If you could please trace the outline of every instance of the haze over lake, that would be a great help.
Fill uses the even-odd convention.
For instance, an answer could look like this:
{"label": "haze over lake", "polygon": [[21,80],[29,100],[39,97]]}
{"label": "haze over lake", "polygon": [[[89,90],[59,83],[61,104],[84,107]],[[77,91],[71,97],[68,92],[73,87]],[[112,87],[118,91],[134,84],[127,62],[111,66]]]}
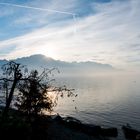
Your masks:
{"label": "haze over lake", "polygon": [[108,75],[85,77],[65,77],[58,81],[61,83],[66,83],[70,87],[75,88],[75,92],[79,94],[78,95],[75,99],[74,103],[71,98],[64,98],[59,100],[58,105],[55,111],[58,112],[63,115],[74,116],[79,119],[83,121],[85,123],[96,124],[101,125],[107,127],[117,127],[119,130],[119,135],[118,139],[123,139],[123,135],[120,131],[122,125],[129,123],[136,129],[140,129],[140,108],[139,110],[140,104],[140,79],[138,78],[140,75],[135,75],[128,73],[130,74],[123,74],[125,75],[120,74],[116,75],[112,74]]}

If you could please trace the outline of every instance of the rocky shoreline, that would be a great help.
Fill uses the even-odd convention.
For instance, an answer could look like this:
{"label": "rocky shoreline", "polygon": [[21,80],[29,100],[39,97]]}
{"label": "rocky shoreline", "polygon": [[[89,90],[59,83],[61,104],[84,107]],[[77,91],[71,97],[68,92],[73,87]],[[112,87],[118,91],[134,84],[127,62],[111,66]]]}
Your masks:
{"label": "rocky shoreline", "polygon": [[[13,109],[10,109],[9,113],[9,117],[4,120],[3,120],[1,116],[2,114],[2,110],[1,108],[0,119],[0,128],[1,136],[5,139],[15,139],[32,140],[36,139],[41,140],[103,140],[116,139],[118,135],[118,131],[117,128],[104,128],[100,126],[88,124],[84,124],[75,118],[71,117],[62,117],[59,115],[53,115],[49,116],[43,115],[35,116],[31,116],[30,121],[27,115],[23,113]],[[138,132],[133,135],[133,140],[139,140],[139,131],[130,131],[130,128],[128,133],[133,132]]]}
{"label": "rocky shoreline", "polygon": [[5,139],[16,139],[31,140],[35,139],[42,140],[101,140],[105,138],[97,133],[99,128],[98,126],[90,126],[83,124],[78,120],[74,118],[70,117],[67,117],[63,118],[60,116],[59,115],[51,116],[42,115],[38,116],[31,116],[30,120],[29,120],[27,115],[23,113],[13,109],[10,109],[9,114],[9,116],[3,120],[2,117],[2,110],[1,108],[0,119],[0,127],[1,137]]}

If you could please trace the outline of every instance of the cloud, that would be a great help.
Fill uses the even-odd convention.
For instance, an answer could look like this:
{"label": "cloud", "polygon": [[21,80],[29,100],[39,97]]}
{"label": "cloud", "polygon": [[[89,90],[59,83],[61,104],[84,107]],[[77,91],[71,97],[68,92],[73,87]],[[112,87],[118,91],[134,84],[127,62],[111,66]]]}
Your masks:
{"label": "cloud", "polygon": [[9,55],[7,54],[11,53],[11,51],[15,51],[16,49],[16,47],[14,46],[9,46],[8,49],[2,48],[0,48],[0,55]]}
{"label": "cloud", "polygon": [[41,11],[45,11],[49,12],[58,13],[65,14],[72,15],[72,16],[76,14],[73,13],[62,11],[51,9],[41,8],[29,6],[22,5],[9,3],[3,2],[1,2],[0,5],[3,5],[16,7],[28,9],[36,10]]}
{"label": "cloud", "polygon": [[[1,2],[0,5],[8,13],[10,8],[12,8],[14,12],[14,14],[12,14],[6,18],[2,21],[2,26],[5,25],[4,27],[4,31],[3,32],[7,32],[7,37],[11,38],[11,33],[13,36],[14,37],[23,35],[21,34],[29,33],[34,30],[38,29],[47,25],[47,26],[51,26],[60,23],[65,20],[65,21],[68,19],[73,20],[73,23],[76,19],[76,14],[70,9],[73,9],[74,8],[76,4],[76,0],[72,0],[66,3],[64,2],[65,8],[62,8],[64,6],[60,6],[62,2],[62,0],[54,1],[56,0],[51,1],[47,1],[47,2],[43,0],[41,1],[36,0],[36,1],[32,2],[27,1],[26,3],[22,4],[19,3],[19,1],[12,3]],[[5,37],[2,37],[2,39],[5,39]],[[0,31],[1,33],[2,31],[0,29]],[[65,9],[66,7],[68,8],[66,9]],[[57,2],[59,1],[60,3]],[[9,31],[10,29],[10,33]]]}
{"label": "cloud", "polygon": [[91,61],[100,62],[104,62],[104,59],[96,58],[94,58],[90,60],[93,60]]}
{"label": "cloud", "polygon": [[[23,35],[7,40],[0,42],[0,48],[8,49],[12,45],[16,45],[16,50],[11,51],[11,53],[7,54],[7,58],[20,57],[24,55],[30,55],[36,53],[41,53],[58,59],[70,61],[85,61],[93,59],[97,61],[102,61],[102,63],[108,63],[113,65],[117,67],[124,67],[129,66],[133,67],[135,62],[134,61],[140,59],[139,52],[140,54],[139,46],[140,42],[139,38],[140,28],[139,29],[140,21],[140,3],[138,0],[118,1],[113,1],[106,3],[94,3],[90,4],[91,13],[84,16],[80,16],[76,19],[76,23],[72,18],[62,18],[59,14],[59,20],[57,19],[55,23],[50,23],[34,30],[27,34]],[[80,1],[76,0],[68,1],[68,3],[64,2],[63,6],[60,2],[62,3],[62,0],[58,2],[54,0],[47,5],[44,4],[43,8],[48,7],[52,9],[56,9],[64,11],[69,11],[73,13],[80,13],[79,9],[83,10],[88,7],[85,7],[80,5]],[[131,56],[135,57],[130,63]],[[93,56],[98,56],[98,58],[93,58]],[[50,20],[52,15],[49,15]],[[62,7],[66,4],[65,8]],[[80,6],[78,7],[78,3]],[[129,54],[129,58],[127,57]],[[28,17],[27,20],[28,23]]]}

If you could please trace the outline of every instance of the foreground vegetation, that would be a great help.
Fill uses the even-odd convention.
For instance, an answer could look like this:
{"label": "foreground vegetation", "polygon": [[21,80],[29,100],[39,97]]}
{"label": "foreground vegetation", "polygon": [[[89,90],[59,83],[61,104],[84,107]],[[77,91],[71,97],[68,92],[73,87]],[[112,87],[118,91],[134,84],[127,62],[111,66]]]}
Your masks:
{"label": "foreground vegetation", "polygon": [[[70,122],[66,120],[70,120],[73,118],[62,118],[58,115],[54,117],[50,116],[38,115],[37,116],[31,115],[30,118],[32,119],[28,120],[28,115],[24,113],[17,110],[11,109],[10,109],[8,113],[8,117],[7,118],[3,120],[2,115],[1,113],[0,115],[0,129],[1,137],[5,139],[11,139],[30,140],[36,140],[34,139],[41,140],[86,140],[99,140],[104,138],[98,135],[90,134],[88,132],[83,132],[81,127],[82,125],[79,121],[75,120],[74,120]],[[1,112],[2,112],[3,108],[1,108]]]}
{"label": "foreground vegetation", "polygon": [[[48,119],[49,118],[43,115],[43,111],[52,111],[53,109],[57,104],[58,96],[63,97],[63,94],[66,93],[68,97],[74,96],[73,92],[65,86],[57,87],[52,85],[52,81],[54,81],[54,79],[50,79],[49,76],[54,69],[43,69],[43,71],[39,73],[37,70],[32,70],[28,73],[28,69],[23,66],[22,65],[12,61],[11,61],[6,64],[2,66],[3,73],[1,78],[0,79],[0,92],[1,96],[0,100],[2,104],[0,115],[0,131],[4,138],[16,138],[25,139],[31,139],[35,138],[42,139],[46,139],[47,135]],[[54,93],[54,99],[49,96],[49,92]],[[11,109],[10,106],[11,106],[15,108],[16,106],[16,111],[15,109]],[[16,92],[16,97],[15,95]]]}
{"label": "foreground vegetation", "polygon": [[[3,98],[1,98],[1,102],[3,102],[4,106],[5,106],[3,112],[3,118],[6,118],[10,107],[12,103],[13,100],[14,102],[14,107],[17,107],[18,110],[28,114],[29,118],[31,114],[37,115],[41,114],[44,109],[47,111],[52,111],[53,109],[57,104],[58,96],[63,97],[63,94],[66,93],[68,97],[74,96],[73,92],[71,91],[74,89],[69,89],[65,86],[57,87],[52,85],[52,81],[54,81],[54,79],[50,79],[49,75],[51,74],[54,69],[48,69],[44,68],[42,72],[38,72],[37,70],[32,70],[28,73],[28,69],[23,66],[22,65],[12,61],[11,61],[6,64],[2,66],[3,74],[1,78],[0,79],[0,83],[1,95],[3,95]],[[50,93],[53,93],[54,97],[55,98],[50,98]],[[16,96],[14,96],[14,95],[16,91]]]}

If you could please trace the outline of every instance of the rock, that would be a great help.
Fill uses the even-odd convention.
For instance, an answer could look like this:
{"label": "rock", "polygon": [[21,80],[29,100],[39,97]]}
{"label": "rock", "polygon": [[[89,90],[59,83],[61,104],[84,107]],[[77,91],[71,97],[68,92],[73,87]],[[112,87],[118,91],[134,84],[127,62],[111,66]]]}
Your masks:
{"label": "rock", "polygon": [[99,126],[87,124],[80,123],[82,122],[77,119],[72,117],[67,117],[63,119],[63,123],[67,126],[73,129],[75,129],[86,134],[94,136],[99,136],[101,127]]}
{"label": "rock", "polygon": [[139,134],[137,135],[136,136],[136,140],[140,140],[140,134]]}
{"label": "rock", "polygon": [[61,122],[62,121],[62,117],[58,114],[54,115],[52,115],[51,118],[52,121],[56,121]]}
{"label": "rock", "polygon": [[136,140],[136,136],[138,140],[140,133],[140,131],[133,129],[131,126],[127,125],[126,126],[122,126],[122,129],[124,133],[125,137],[126,138]]}
{"label": "rock", "polygon": [[86,124],[84,124],[80,127],[82,127],[82,132],[83,132],[89,135],[95,136],[99,136],[100,135],[101,127],[99,126]]}
{"label": "rock", "polygon": [[118,132],[117,128],[101,128],[101,134],[102,136],[113,137],[117,137],[118,136]]}
{"label": "rock", "polygon": [[63,117],[63,122],[65,125],[74,129],[79,129],[79,131],[82,124],[81,121],[78,120],[78,119],[71,117],[65,117],[64,119]]}

